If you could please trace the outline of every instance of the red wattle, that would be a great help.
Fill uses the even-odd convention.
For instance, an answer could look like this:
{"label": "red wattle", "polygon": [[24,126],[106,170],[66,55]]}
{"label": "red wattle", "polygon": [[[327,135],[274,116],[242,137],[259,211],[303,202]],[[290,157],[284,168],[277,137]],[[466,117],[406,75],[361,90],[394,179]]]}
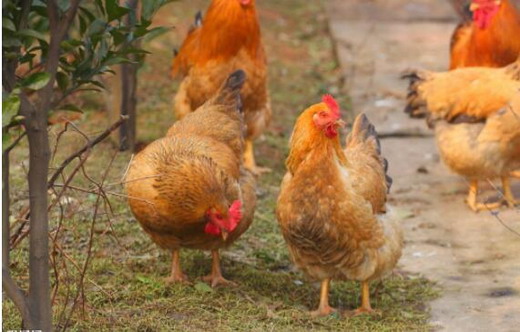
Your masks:
{"label": "red wattle", "polygon": [[219,227],[215,225],[210,222],[208,222],[205,227],[204,232],[205,230],[205,233],[213,235],[218,236],[221,234],[221,231]]}

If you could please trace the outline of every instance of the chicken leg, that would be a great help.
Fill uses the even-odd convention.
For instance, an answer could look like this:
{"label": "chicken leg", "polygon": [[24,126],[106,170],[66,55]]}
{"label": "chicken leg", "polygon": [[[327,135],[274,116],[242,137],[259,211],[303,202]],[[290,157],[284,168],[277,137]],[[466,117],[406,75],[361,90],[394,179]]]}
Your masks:
{"label": "chicken leg", "polygon": [[220,264],[220,256],[218,250],[212,250],[212,268],[211,273],[203,278],[204,281],[209,283],[213,288],[219,285],[228,286],[236,286],[236,283],[233,282],[226,279],[222,276]]}
{"label": "chicken leg", "polygon": [[311,312],[311,316],[316,317],[322,316],[326,316],[337,311],[337,310],[331,307],[330,306],[328,302],[329,290],[330,280],[329,278],[322,281],[321,286],[320,301],[319,306],[317,310]]}
{"label": "chicken leg", "polygon": [[254,153],[253,145],[253,141],[248,139],[245,142],[244,160],[244,164],[246,168],[253,172],[256,175],[260,175],[264,173],[268,173],[272,170],[271,169],[263,167],[258,167],[256,164]]}
{"label": "chicken leg", "polygon": [[182,271],[182,269],[180,263],[180,250],[176,249],[172,251],[172,259],[171,274],[169,277],[165,278],[165,282],[168,283],[177,283],[175,282],[187,283],[189,282],[187,277]]}
{"label": "chicken leg", "polygon": [[501,206],[501,202],[491,203],[477,203],[478,185],[478,180],[471,180],[468,195],[466,201],[468,205],[474,212],[478,212],[482,210],[487,210],[496,209],[500,207]]}
{"label": "chicken leg", "polygon": [[371,306],[370,301],[369,282],[367,281],[362,281],[361,284],[361,306],[354,311],[354,315],[359,315],[365,313],[370,313],[374,312],[374,311]]}
{"label": "chicken leg", "polygon": [[512,209],[515,205],[520,204],[520,201],[516,200],[512,192],[510,184],[510,180],[509,177],[505,176],[500,179],[502,180],[503,194],[506,204]]}

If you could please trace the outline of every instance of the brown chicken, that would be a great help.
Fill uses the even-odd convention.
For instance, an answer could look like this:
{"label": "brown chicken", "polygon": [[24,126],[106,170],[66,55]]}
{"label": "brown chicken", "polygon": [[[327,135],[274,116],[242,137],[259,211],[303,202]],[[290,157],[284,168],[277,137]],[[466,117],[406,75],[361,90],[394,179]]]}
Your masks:
{"label": "brown chicken", "polygon": [[478,66],[489,67],[503,67],[515,61],[520,53],[520,12],[510,0],[470,0],[469,11],[462,9],[461,0],[451,0],[463,18],[463,22],[459,24],[452,35],[450,51],[451,55],[450,64],[450,69]]}
{"label": "brown chicken", "polygon": [[218,93],[195,111],[173,125],[166,137],[153,142],[135,156],[129,168],[126,181],[126,187],[132,212],[153,241],[161,247],[172,251],[173,255],[171,275],[167,280],[176,282],[188,280],[181,270],[179,252],[181,248],[211,250],[213,259],[211,274],[203,279],[213,286],[230,283],[221,276],[219,250],[230,245],[247,230],[252,221],[256,202],[254,175],[242,167],[243,131],[243,116],[239,111],[239,92],[245,80],[244,71],[237,71],[230,76]]}
{"label": "brown chicken", "polygon": [[[510,188],[509,172],[520,168],[520,106],[518,102],[520,87],[520,58],[515,63],[503,68],[488,68],[482,67],[462,68],[447,72],[413,71],[405,75],[410,81],[406,111],[412,117],[427,117],[429,126],[434,127],[437,144],[441,157],[447,166],[455,172],[467,178],[471,182],[466,204],[474,211],[496,208],[505,202],[511,207],[516,203]],[[485,204],[477,203],[478,181],[501,177],[505,201],[493,204]]]}
{"label": "brown chicken", "polygon": [[244,158],[246,167],[258,174],[267,170],[256,166],[253,148],[253,141],[261,135],[269,123],[271,116],[271,108],[267,88],[266,58],[261,40],[261,34],[255,6],[255,0],[213,0],[203,20],[199,16],[174,59],[172,72],[173,76],[180,76],[184,78],[174,99],[176,117],[180,119],[200,106],[215,93],[223,80],[233,71],[240,68],[246,72],[248,78],[241,92],[245,122],[247,126],[246,143]]}
{"label": "brown chicken", "polygon": [[399,225],[386,214],[386,202],[391,180],[386,174],[387,162],[381,155],[376,132],[364,114],[358,115],[343,150],[340,144],[338,129],[342,124],[339,107],[332,97],[325,95],[323,102],[312,106],[303,112],[297,120],[290,142],[290,152],[286,164],[288,170],[282,182],[276,213],[281,229],[294,263],[312,279],[321,281],[321,293],[319,308],[311,314],[315,316],[327,315],[336,310],[328,305],[328,292],[331,279],[343,280],[347,279],[362,281],[361,305],[355,313],[372,312],[369,297],[369,282],[382,277],[393,269],[401,255],[402,245],[402,234]]}

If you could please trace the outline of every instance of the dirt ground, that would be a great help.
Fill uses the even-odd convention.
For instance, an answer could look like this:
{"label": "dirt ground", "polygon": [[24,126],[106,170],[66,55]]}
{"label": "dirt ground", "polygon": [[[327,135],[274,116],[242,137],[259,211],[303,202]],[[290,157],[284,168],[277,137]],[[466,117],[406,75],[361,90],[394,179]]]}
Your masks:
{"label": "dirt ground", "polygon": [[[451,173],[440,161],[432,135],[423,121],[407,119],[403,112],[406,82],[399,80],[399,73],[408,68],[419,67],[435,70],[447,70],[449,39],[457,20],[447,1],[427,0],[375,0],[371,1],[349,0],[332,0],[327,3],[330,25],[345,80],[345,87],[352,97],[354,112],[366,112],[382,136],[383,154],[388,158],[394,183],[391,194],[391,203],[402,217],[406,240],[406,247],[398,268],[411,272],[417,272],[438,283],[443,295],[431,303],[432,324],[444,331],[518,331],[520,324],[520,263],[517,256],[520,249],[520,237],[506,228],[501,222],[520,233],[520,209],[502,210],[496,215],[486,212],[472,213],[463,202],[469,185],[464,179]],[[483,184],[481,199],[496,199],[497,192],[491,184]],[[520,182],[512,180],[516,196],[520,197]]]}

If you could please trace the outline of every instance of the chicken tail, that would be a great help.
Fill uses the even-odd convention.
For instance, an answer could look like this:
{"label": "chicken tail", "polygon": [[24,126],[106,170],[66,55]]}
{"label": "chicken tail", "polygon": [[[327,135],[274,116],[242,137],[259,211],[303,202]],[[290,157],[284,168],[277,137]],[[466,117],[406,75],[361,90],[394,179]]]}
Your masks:
{"label": "chicken tail", "polygon": [[246,74],[243,70],[239,69],[231,74],[223,84],[220,88],[218,92],[211,102],[211,104],[218,105],[227,106],[239,111],[242,112],[242,102],[240,96],[240,91],[245,82],[246,78]]}
{"label": "chicken tail", "polygon": [[424,70],[411,70],[404,72],[401,76],[402,79],[408,79],[409,81],[408,91],[406,99],[406,105],[404,111],[406,113],[413,118],[423,118],[427,116],[428,112],[426,108],[426,103],[419,90],[422,83],[429,79],[431,76],[431,72]]}
{"label": "chicken tail", "polygon": [[391,177],[387,174],[388,168],[388,163],[387,159],[382,156],[381,151],[381,145],[378,136],[377,132],[374,126],[368,119],[364,113],[360,113],[356,118],[353,124],[352,130],[346,142],[347,148],[363,143],[368,146],[372,148],[379,161],[381,167],[384,172],[386,182],[387,192],[389,192],[391,186],[393,181]]}

